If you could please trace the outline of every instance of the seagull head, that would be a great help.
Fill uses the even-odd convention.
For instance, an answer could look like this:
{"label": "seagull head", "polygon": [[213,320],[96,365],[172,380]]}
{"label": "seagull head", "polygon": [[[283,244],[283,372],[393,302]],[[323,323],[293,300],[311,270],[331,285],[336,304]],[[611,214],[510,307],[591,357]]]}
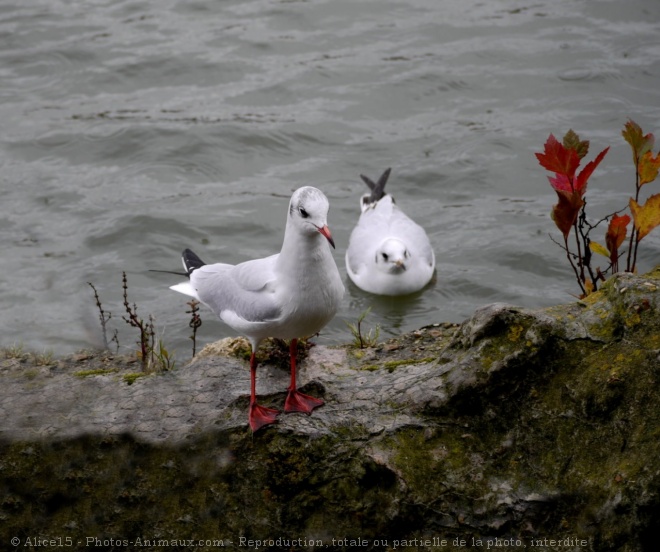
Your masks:
{"label": "seagull head", "polygon": [[293,194],[290,201],[288,218],[290,223],[303,235],[314,235],[319,233],[325,237],[334,249],[335,244],[327,224],[327,216],[329,208],[329,203],[327,197],[318,189],[310,186],[306,186],[296,190]]}
{"label": "seagull head", "polygon": [[399,274],[403,272],[407,269],[407,263],[410,257],[410,253],[405,245],[401,240],[394,238],[388,238],[382,242],[376,251],[375,258],[376,266],[382,271],[391,274]]}

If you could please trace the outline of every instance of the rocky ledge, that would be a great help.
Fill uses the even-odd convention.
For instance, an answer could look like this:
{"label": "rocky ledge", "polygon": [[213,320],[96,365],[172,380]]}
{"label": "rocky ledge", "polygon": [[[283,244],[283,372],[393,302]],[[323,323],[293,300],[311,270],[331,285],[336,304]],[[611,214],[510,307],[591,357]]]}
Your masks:
{"label": "rocky ledge", "polygon": [[[636,551],[656,550],[660,508],[660,268],[644,276],[618,274],[585,300],[538,311],[500,304],[486,306],[461,325],[434,324],[369,349],[310,347],[300,366],[299,382],[305,392],[323,397],[327,404],[310,415],[281,415],[279,423],[252,435],[247,426],[249,376],[242,340],[228,340],[209,346],[191,363],[164,373],[144,375],[126,360],[99,353],[84,353],[39,364],[20,354],[0,361],[0,542],[3,549],[54,549],[66,545],[128,551],[144,545],[171,550],[211,549],[308,550],[462,550],[466,549]],[[258,392],[266,406],[282,407],[289,376],[274,355],[267,357],[259,372]]]}

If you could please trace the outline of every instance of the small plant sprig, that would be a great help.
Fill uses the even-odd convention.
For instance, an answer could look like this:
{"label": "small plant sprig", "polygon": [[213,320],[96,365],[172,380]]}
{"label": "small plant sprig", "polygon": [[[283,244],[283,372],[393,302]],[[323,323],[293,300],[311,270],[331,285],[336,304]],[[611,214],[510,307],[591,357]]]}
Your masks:
{"label": "small plant sprig", "polygon": [[4,357],[8,359],[16,359],[20,360],[26,356],[24,349],[24,344],[21,342],[15,343],[11,346],[3,349]]}
{"label": "small plant sprig", "polygon": [[54,355],[53,351],[49,350],[45,350],[41,353],[36,353],[33,355],[34,359],[35,366],[49,366],[54,364]]}
{"label": "small plant sprig", "polygon": [[[535,154],[542,167],[555,174],[547,178],[558,196],[558,202],[553,208],[551,216],[564,238],[563,244],[557,242],[564,251],[584,297],[597,290],[599,281],[604,281],[606,272],[618,272],[620,259],[624,255],[618,251],[627,237],[627,226],[632,219],[628,214],[619,215],[625,208],[606,216],[594,224],[589,223],[586,214],[586,192],[589,178],[608,152],[609,147],[603,150],[578,173],[580,162],[588,154],[589,142],[581,140],[573,130],[568,130],[561,143],[551,134],[544,146],[544,152]],[[624,139],[631,145],[636,171],[636,189],[635,198],[630,198],[629,206],[634,224],[631,232],[626,267],[626,271],[635,273],[638,246],[641,239],[660,223],[660,193],[650,197],[642,207],[638,204],[640,188],[657,177],[660,164],[660,154],[653,157],[652,150],[654,139],[652,134],[643,135],[641,128],[632,121],[628,121],[622,132]],[[599,224],[609,219],[604,246],[592,240],[589,235]],[[604,270],[592,266],[592,253],[602,254],[609,259],[609,264]]]}
{"label": "small plant sprig", "polygon": [[134,302],[132,307],[128,300],[128,286],[126,273],[124,270],[122,274],[123,302],[127,315],[122,317],[126,323],[139,330],[140,336],[138,343],[140,349],[138,355],[142,363],[143,370],[148,367],[150,353],[153,353],[154,349],[155,332],[153,323],[153,319],[150,314],[149,322],[146,322],[137,316],[137,306]]}
{"label": "small plant sprig", "polygon": [[[128,285],[126,272],[122,272],[123,303],[126,314],[121,318],[130,326],[138,329],[139,335],[137,357],[141,362],[143,372],[172,370],[175,365],[174,355],[168,351],[163,340],[156,335],[155,321],[151,313],[146,321],[138,316],[138,309],[135,303],[131,304],[128,298]],[[87,282],[94,292],[94,296],[99,315],[105,348],[108,349],[107,333],[108,329],[107,324],[111,317],[111,313],[104,310],[98,293],[94,284]],[[196,301],[190,301],[191,310],[186,312],[193,314],[189,325],[193,330],[193,357],[196,353],[196,331],[201,325],[201,318],[198,313],[200,303]],[[115,342],[118,353],[119,349],[118,329],[114,329],[113,337],[109,342]]]}
{"label": "small plant sprig", "polygon": [[159,339],[157,341],[157,348],[151,347],[151,358],[152,366],[155,366],[157,371],[168,371],[174,369],[175,365],[174,357],[167,349],[164,344],[163,340]]}
{"label": "small plant sprig", "polygon": [[[548,177],[551,185],[558,195],[559,202],[554,206],[551,215],[556,225],[562,233],[564,240],[563,248],[569,263],[573,270],[581,290],[584,296],[596,289],[598,279],[591,265],[591,254],[589,233],[595,226],[588,225],[586,217],[586,202],[585,195],[589,178],[595,169],[607,153],[609,148],[600,152],[595,159],[587,164],[581,172],[576,173],[581,161],[587,154],[589,149],[589,142],[580,140],[575,132],[569,130],[561,143],[551,134],[545,144],[544,152],[535,154],[539,162],[546,169],[555,173],[555,177]],[[568,241],[572,237],[575,244],[576,252],[572,251]]]}
{"label": "small plant sprig", "polygon": [[192,328],[192,334],[190,337],[193,343],[192,350],[192,357],[195,357],[196,353],[196,337],[197,329],[202,325],[202,321],[200,315],[198,314],[199,310],[199,306],[200,302],[194,299],[186,304],[190,306],[191,310],[186,311],[187,314],[191,314],[191,319],[189,323],[189,327]]}
{"label": "small plant sprig", "polygon": [[128,300],[128,287],[126,273],[122,271],[122,281],[124,304],[127,314],[123,319],[130,325],[138,329],[140,334],[138,357],[141,362],[143,371],[146,372],[153,370],[160,371],[167,371],[173,369],[175,364],[173,356],[167,349],[161,339],[157,339],[155,330],[154,317],[150,314],[147,322],[137,316],[137,306],[135,303],[131,306]]}
{"label": "small plant sprig", "polygon": [[358,347],[362,349],[366,347],[372,347],[376,345],[380,332],[380,327],[378,324],[375,329],[371,328],[367,334],[363,336],[361,325],[364,320],[371,310],[371,306],[358,316],[356,324],[345,322],[354,338],[354,346]]}

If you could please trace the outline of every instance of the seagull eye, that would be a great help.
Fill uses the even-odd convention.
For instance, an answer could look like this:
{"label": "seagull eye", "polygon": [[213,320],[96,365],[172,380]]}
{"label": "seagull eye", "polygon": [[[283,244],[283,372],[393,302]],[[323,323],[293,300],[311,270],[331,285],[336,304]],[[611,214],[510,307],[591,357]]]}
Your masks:
{"label": "seagull eye", "polygon": [[300,215],[304,218],[308,218],[309,217],[309,213],[302,207],[300,207],[299,210]]}

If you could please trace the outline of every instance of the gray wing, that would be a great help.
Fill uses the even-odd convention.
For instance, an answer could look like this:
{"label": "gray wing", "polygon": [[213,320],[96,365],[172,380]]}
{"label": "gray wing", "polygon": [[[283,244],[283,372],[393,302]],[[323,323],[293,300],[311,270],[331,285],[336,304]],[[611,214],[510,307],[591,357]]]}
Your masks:
{"label": "gray wing", "polygon": [[225,311],[231,311],[238,317],[250,322],[260,322],[277,319],[281,315],[282,306],[275,301],[273,285],[275,278],[274,268],[277,255],[245,262],[238,265],[216,264],[202,266],[191,273],[191,283],[198,293],[200,300],[212,309],[216,315],[220,316]]}
{"label": "gray wing", "polygon": [[348,267],[353,273],[358,274],[362,268],[374,254],[377,246],[387,234],[388,230],[387,218],[382,216],[379,209],[375,210],[369,210],[362,213],[350,236],[349,243],[346,254],[346,262]]}
{"label": "gray wing", "polygon": [[353,240],[352,234],[349,246],[346,252],[346,263],[349,270],[354,274],[359,272],[360,268],[364,263],[364,255],[359,251],[357,247],[351,247]]}
{"label": "gray wing", "polygon": [[433,266],[435,262],[434,253],[428,236],[423,228],[407,216],[395,204],[393,207],[392,218],[390,224],[391,236],[400,237],[414,253],[426,261],[429,265]]}

